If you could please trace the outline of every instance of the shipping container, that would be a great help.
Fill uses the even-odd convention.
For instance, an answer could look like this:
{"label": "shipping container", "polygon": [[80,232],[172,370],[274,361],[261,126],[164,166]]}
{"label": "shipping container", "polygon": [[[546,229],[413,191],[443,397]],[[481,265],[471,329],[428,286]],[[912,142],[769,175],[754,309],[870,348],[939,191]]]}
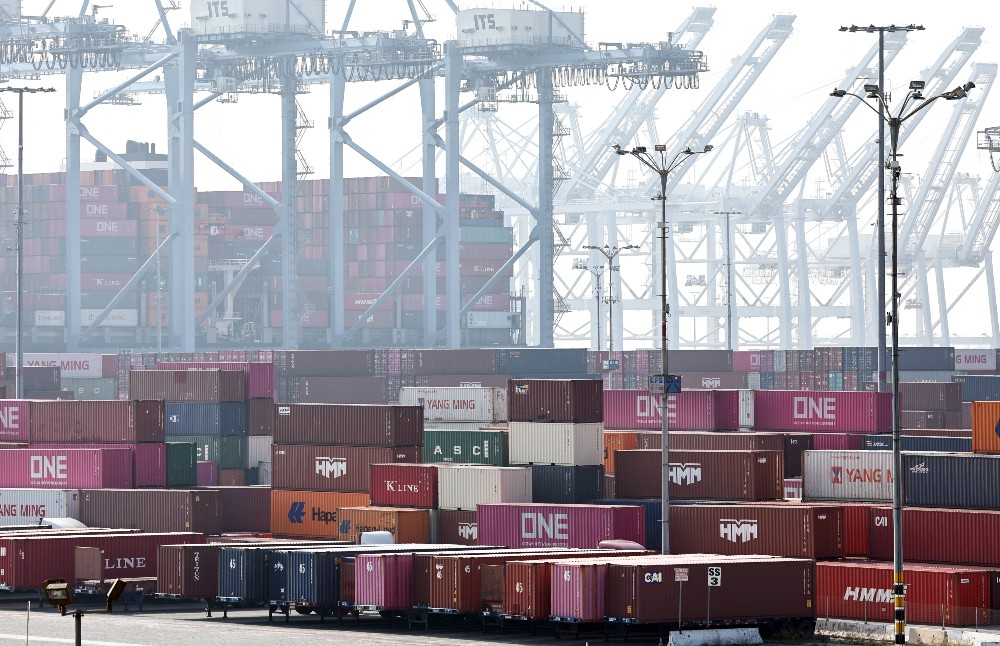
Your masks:
{"label": "shipping container", "polygon": [[272,448],[273,486],[277,488],[319,491],[370,492],[369,465],[377,463],[417,463],[421,461],[421,447],[404,446],[395,448],[375,447],[291,444],[274,444]]}
{"label": "shipping container", "polygon": [[972,450],[976,453],[1000,453],[1000,434],[996,430],[1000,425],[1000,401],[974,401],[971,405],[972,427]]}
{"label": "shipping container", "polygon": [[784,459],[785,478],[801,478],[803,453],[814,448],[814,435],[806,433],[786,433],[782,435],[784,441],[783,445]]}
{"label": "shipping container", "polygon": [[1000,401],[1000,375],[969,375],[962,378],[960,385],[962,402],[987,401]]}
{"label": "shipping container", "polygon": [[574,560],[554,562],[551,567],[551,615],[557,621],[582,622],[602,622],[605,616],[605,595],[603,594],[608,567],[607,563],[593,560]]}
{"label": "shipping container", "polygon": [[425,421],[461,421],[496,422],[507,421],[507,388],[473,387],[445,388],[419,388],[407,387],[399,390],[399,404],[409,406],[422,406]]}
{"label": "shipping container", "polygon": [[444,509],[437,512],[438,529],[437,534],[438,540],[443,543],[451,543],[461,545],[478,545],[478,526],[476,520],[476,512],[472,510],[450,510]]}
{"label": "shipping container", "polygon": [[[750,424],[741,418],[741,392],[733,390],[715,391],[685,390],[679,393],[667,394],[668,420],[668,429],[673,430],[702,431],[737,430]],[[645,429],[658,430],[662,429],[661,408],[661,395],[644,390],[605,390],[603,394],[604,421],[607,428],[618,429]]]}
{"label": "shipping container", "polygon": [[31,402],[26,400],[5,400],[0,402],[0,441],[7,442],[28,442],[30,438],[30,418]]}
{"label": "shipping container", "polygon": [[108,378],[68,378],[64,375],[61,379],[61,389],[73,392],[75,400],[105,401],[116,399],[116,384],[114,379]]}
{"label": "shipping container", "polygon": [[[924,436],[900,435],[900,450],[908,452],[972,452],[972,438],[956,436],[936,436],[930,435]],[[882,434],[878,435],[864,435],[864,448],[876,450],[892,450],[893,438],[892,434]]]}
{"label": "shipping container", "polygon": [[275,414],[273,400],[269,398],[254,398],[247,400],[247,434],[253,436],[273,436],[274,432],[275,418]]}
{"label": "shipping container", "polygon": [[431,510],[421,509],[392,507],[366,506],[364,507],[342,507],[337,509],[337,520],[340,534],[338,539],[355,543],[360,542],[361,536],[364,532],[383,531],[391,533],[396,544],[415,543],[431,543]]}
{"label": "shipping container", "polygon": [[[977,626],[991,614],[990,573],[986,571],[967,570],[956,567],[905,564],[902,577],[906,584],[906,618],[908,623],[942,626]],[[893,566],[892,562],[876,563],[854,563],[818,562],[816,566],[816,612],[822,617],[892,623],[894,619]]]}
{"label": "shipping container", "polygon": [[223,486],[213,487],[219,494],[219,513],[222,532],[270,532],[271,506],[272,494],[269,486]]}
{"label": "shipping container", "polygon": [[220,497],[217,491],[207,490],[146,489],[83,489],[80,495],[80,521],[89,526],[140,529],[147,532],[198,532],[206,534],[219,534],[222,530],[219,507]]}
{"label": "shipping container", "polygon": [[[587,350],[582,348],[521,348],[497,350],[497,373],[525,377],[552,374],[579,375],[587,372]],[[600,421],[598,420],[562,420],[566,421]],[[509,258],[509,248],[503,258]],[[480,258],[486,260],[486,255]]]}
{"label": "shipping container", "polygon": [[181,487],[197,485],[197,444],[193,442],[174,442],[166,443],[166,487]]}
{"label": "shipping container", "polygon": [[438,468],[432,465],[420,464],[372,464],[370,472],[371,502],[372,506],[426,508],[433,509],[438,506]]}
{"label": "shipping container", "polygon": [[158,362],[156,368],[160,370],[212,370],[243,371],[246,376],[246,398],[272,398],[274,394],[274,371],[273,364],[261,362],[223,362]]}
{"label": "shipping container", "polygon": [[390,398],[388,378],[384,376],[372,377],[277,377],[275,389],[275,400],[281,402],[328,404],[387,404],[394,396]]}
{"label": "shipping container", "polygon": [[[951,347],[903,347],[898,349],[899,353],[899,371],[955,371],[955,349]],[[887,370],[892,370],[893,356],[889,352]]]}
{"label": "shipping container", "polygon": [[770,505],[730,505],[677,505],[671,508],[671,526],[670,545],[672,553],[758,554],[815,559],[844,557],[843,511],[838,506]]}
{"label": "shipping container", "polygon": [[246,405],[242,402],[208,403],[167,402],[165,406],[166,424],[166,434],[170,436],[204,436],[232,435],[243,436],[247,435]]}
{"label": "shipping container", "polygon": [[1000,510],[1000,489],[983,484],[1000,481],[1000,456],[951,453],[924,453],[902,453],[902,466],[904,477],[904,501],[906,505],[919,507],[960,508]]}
{"label": "shipping container", "polygon": [[277,536],[331,538],[337,539],[339,532],[337,509],[370,505],[370,496],[366,493],[351,493],[271,490],[271,532]]}
{"label": "shipping container", "polygon": [[34,443],[117,443],[164,442],[165,427],[164,406],[162,401],[116,401],[34,401],[29,403],[30,410],[29,417],[30,441]]}
{"label": "shipping container", "polygon": [[878,502],[891,500],[893,485],[892,452],[871,450],[839,451],[812,450],[805,452],[803,463],[803,500],[833,500]]}
{"label": "shipping container", "polygon": [[143,400],[162,400],[172,402],[243,402],[246,398],[246,373],[239,371],[213,370],[140,370],[132,369],[129,373],[129,392],[131,398]]}
{"label": "shipping container", "polygon": [[854,392],[766,391],[754,391],[754,426],[756,430],[828,432],[865,433],[871,434],[891,431],[892,398],[890,393],[866,392]]}
{"label": "shipping container", "polygon": [[132,476],[135,487],[162,487],[167,485],[167,463],[166,445],[162,443],[123,444],[111,443],[104,444],[96,443],[81,444],[35,443],[30,447],[41,449],[126,449],[131,452],[132,462]]}
{"label": "shipping container", "polygon": [[0,449],[0,487],[61,489],[98,487],[105,488],[123,487],[128,488],[133,487],[133,454],[127,449]]}
{"label": "shipping container", "polygon": [[497,429],[473,430],[445,430],[429,428],[424,430],[423,460],[432,463],[442,462],[446,463],[477,464],[496,466],[509,466],[509,436],[507,430]]}
{"label": "shipping container", "polygon": [[311,376],[340,376],[355,377],[376,374],[376,359],[377,351],[371,350],[293,350],[276,352],[274,358],[275,374],[288,377]]}
{"label": "shipping container", "polygon": [[247,437],[247,458],[245,466],[249,468],[257,467],[261,461],[270,463],[272,455],[272,449],[273,441],[271,436],[263,435],[252,435]]}
{"label": "shipping container", "polygon": [[645,524],[645,548],[659,552],[662,546],[662,505],[663,501],[659,498],[635,499],[619,499],[607,498],[590,500],[590,504],[601,505],[619,505],[640,507],[643,511]]}
{"label": "shipping container", "polygon": [[[903,545],[905,557],[908,562],[927,562],[1000,567],[1000,543],[992,540],[983,540],[983,536],[994,536],[1000,529],[1000,512],[979,510],[917,508],[903,507]],[[866,518],[869,537],[868,558],[875,560],[892,560],[894,547],[894,526],[891,506],[866,508]]]}
{"label": "shipping container", "polygon": [[419,447],[423,445],[423,424],[422,409],[417,406],[363,405],[333,404],[277,404],[274,439],[277,444],[349,444],[355,446],[394,447]]}
{"label": "shipping container", "polygon": [[219,470],[217,464],[210,461],[202,460],[196,462],[197,478],[197,487],[217,486],[219,483]]}
{"label": "shipping container", "polygon": [[510,450],[510,460],[512,464],[556,464],[570,466],[599,465],[603,463],[603,425],[599,423],[520,422],[511,421],[508,430]]}
{"label": "shipping container", "polygon": [[816,433],[812,435],[812,450],[859,450],[864,448],[864,435],[853,433]]}
{"label": "shipping container", "polygon": [[442,467],[438,473],[439,509],[456,509],[473,510],[481,503],[515,503],[530,502],[532,494],[532,481],[530,467],[498,467],[475,465],[448,468]]}
{"label": "shipping container", "polygon": [[962,399],[961,384],[951,382],[947,383],[921,382],[900,382],[899,387],[899,393],[902,410],[924,410],[947,411],[960,409]]}
{"label": "shipping container", "polygon": [[247,449],[248,441],[247,437],[230,435],[226,436],[194,435],[187,436],[171,435],[169,445],[176,442],[183,443],[194,443],[196,451],[196,460],[205,460],[215,462],[220,469],[229,469],[244,468],[247,458]]}
{"label": "shipping container", "polygon": [[[670,499],[709,500],[771,500],[783,498],[783,460],[779,451],[679,451],[671,450],[669,456]],[[616,452],[616,496],[623,498],[652,498],[661,496],[661,450],[630,450]]]}
{"label": "shipping container", "polygon": [[18,526],[38,524],[42,518],[72,518],[79,519],[79,490],[75,489],[62,490],[52,489],[34,489],[4,488],[0,491],[0,526]]}
{"label": "shipping container", "polygon": [[567,466],[535,464],[531,466],[532,476],[532,502],[558,504],[581,504],[603,497],[604,468],[599,465]]}
{"label": "shipping container", "polygon": [[550,547],[595,549],[602,540],[629,540],[643,545],[645,541],[645,520],[642,508],[630,506],[570,505],[501,503],[503,504],[477,504],[477,522],[480,544],[495,545],[513,548],[529,548]]}
{"label": "shipping container", "polygon": [[602,394],[603,386],[602,382],[594,380],[580,380],[512,379],[508,386],[508,412],[511,421],[540,421],[551,422],[596,423],[602,422],[603,418]]}

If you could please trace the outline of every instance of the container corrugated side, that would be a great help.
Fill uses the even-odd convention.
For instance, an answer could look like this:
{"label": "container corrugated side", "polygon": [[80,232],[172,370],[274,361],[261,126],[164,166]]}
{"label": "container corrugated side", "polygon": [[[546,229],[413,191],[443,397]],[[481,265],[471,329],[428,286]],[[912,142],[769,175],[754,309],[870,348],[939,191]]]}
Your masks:
{"label": "container corrugated side", "polygon": [[134,528],[149,532],[200,532],[206,534],[218,534],[222,531],[219,506],[220,494],[212,490],[139,489],[85,489],[80,492],[80,519],[85,525],[100,527]]}
{"label": "container corrugated side", "polygon": [[487,465],[504,467],[509,465],[509,436],[507,431],[499,429],[479,430],[453,430],[425,429],[424,434],[423,459],[428,462],[437,463],[437,462]]}
{"label": "container corrugated side", "polygon": [[370,465],[377,463],[417,463],[421,461],[421,447],[374,447],[283,444],[273,444],[272,449],[272,483],[275,488],[317,491],[370,492]]}
{"label": "container corrugated side", "polygon": [[605,616],[604,591],[608,565],[604,563],[582,560],[572,560],[553,563],[551,569],[551,610],[552,616],[565,621],[594,622],[603,621]]}
{"label": "container corrugated side", "polygon": [[222,532],[271,532],[271,508],[272,494],[269,486],[221,486],[215,488],[219,496],[219,513]]}
{"label": "container corrugated side", "polygon": [[55,489],[105,487],[133,487],[133,453],[126,448],[118,449],[0,449],[0,487],[25,488],[50,488]]}
{"label": "container corrugated side", "polygon": [[30,438],[30,402],[26,400],[6,400],[0,402],[0,441],[7,442],[27,442]]}
{"label": "container corrugated side", "polygon": [[493,467],[477,466],[442,467],[438,474],[439,482],[439,509],[457,509],[474,510],[479,503],[530,502],[532,494],[532,481],[530,467]]}
{"label": "container corrugated side", "polygon": [[554,464],[570,466],[595,465],[603,464],[603,423],[593,423],[511,422],[509,426],[510,458],[512,464]]}
{"label": "container corrugated side", "polygon": [[247,460],[246,456],[248,441],[247,436],[226,435],[222,436],[204,435],[194,435],[189,436],[179,435],[170,437],[170,443],[195,443],[197,460],[207,460],[217,463],[220,469],[230,469],[243,468]]}
{"label": "container corrugated side", "polygon": [[129,373],[129,394],[133,399],[181,402],[243,402],[246,398],[246,374],[241,371],[211,370],[142,370],[132,369]]}
{"label": "container corrugated side", "polygon": [[115,400],[111,401],[30,401],[30,441],[34,443],[124,443],[163,442],[165,434],[165,420],[164,405],[162,401],[134,401]]}
{"label": "container corrugated side", "polygon": [[[740,426],[738,401],[740,396],[738,391],[726,390],[686,390],[679,393],[667,394],[668,425],[671,430],[705,431],[726,430],[737,430]],[[606,428],[619,429],[644,429],[661,430],[661,396],[644,390],[604,390],[604,421]]]}
{"label": "container corrugated side", "polygon": [[197,459],[198,445],[193,442],[167,442],[166,447],[166,486],[171,487],[196,486],[197,482]]}
{"label": "container corrugated side", "polygon": [[423,423],[422,410],[419,406],[328,404],[276,404],[274,441],[281,444],[347,444],[357,446],[395,447],[404,446],[423,446]]}
{"label": "container corrugated side", "polygon": [[594,423],[603,421],[603,382],[595,380],[582,380],[512,379],[508,386],[508,413],[511,421],[537,421],[583,423]]}
{"label": "container corrugated side", "polygon": [[274,535],[298,537],[312,537],[337,539],[339,535],[337,508],[364,506],[370,505],[370,496],[366,493],[346,493],[305,491],[271,490],[271,531]]}
{"label": "container corrugated side", "polygon": [[463,545],[478,545],[478,528],[476,520],[476,512],[472,510],[452,510],[442,509],[437,512],[438,531],[437,536],[439,542]]}
{"label": "container corrugated side", "polygon": [[805,451],[803,462],[803,500],[833,500],[883,502],[892,499],[893,480],[891,451]]}
{"label": "container corrugated side", "polygon": [[909,506],[922,507],[962,508],[1000,510],[1000,489],[983,484],[1000,482],[1000,455],[982,455],[951,453],[924,453],[902,453],[902,465],[904,477],[904,503]]}
{"label": "container corrugated side", "polygon": [[415,543],[430,543],[430,510],[408,508],[367,506],[365,507],[341,507],[337,509],[337,520],[339,527],[339,539],[356,543],[360,542],[362,533],[374,531],[387,531],[392,535],[396,544]]}
{"label": "container corrugated side", "polygon": [[[781,500],[784,493],[783,458],[779,451],[676,451],[670,450],[668,475],[670,482],[670,495],[672,499],[705,500]],[[651,498],[661,496],[661,450],[638,449],[617,452],[616,496],[623,498]]]}
{"label": "container corrugated side", "polygon": [[507,420],[507,407],[506,403],[507,393],[505,388],[473,387],[433,388],[403,387],[399,394],[399,403],[403,405],[422,406],[425,421],[441,421],[450,422],[459,421],[499,422]]}
{"label": "container corrugated side", "polygon": [[79,518],[79,490],[75,489],[60,490],[54,489],[31,489],[1,488],[0,493],[0,526],[29,525],[38,523],[39,519],[46,517],[58,517]]}
{"label": "container corrugated side", "polygon": [[166,422],[166,434],[170,436],[217,435],[237,435],[242,436],[247,434],[246,405],[242,402],[204,403],[199,402],[169,402],[165,404]]}
{"label": "container corrugated side", "polygon": [[799,431],[824,432],[879,433],[891,431],[891,394],[874,392],[837,392],[833,391],[819,392],[796,390],[781,391],[777,390],[754,390],[754,422],[756,430]]}
{"label": "container corrugated side", "polygon": [[247,384],[247,398],[268,398],[273,397],[274,385],[274,373],[273,364],[261,362],[159,362],[156,366],[158,370],[216,370],[241,371],[246,374]]}
{"label": "container corrugated side", "polygon": [[480,544],[499,545],[512,548],[541,548],[546,547],[595,549],[602,540],[620,539],[645,544],[645,521],[642,508],[631,506],[525,504],[509,503],[505,504],[481,504],[477,506],[477,520]]}
{"label": "container corrugated side", "polygon": [[133,466],[133,479],[135,487],[161,487],[166,486],[166,443],[149,443],[134,444],[96,443],[63,445],[58,443],[40,443],[32,444],[33,448],[59,449],[64,448],[89,449],[126,449],[132,452]]}
{"label": "container corrugated side", "polygon": [[438,497],[438,468],[432,465],[418,464],[371,464],[370,473],[372,506],[412,507],[433,509],[437,507]]}
{"label": "container corrugated side", "polygon": [[532,502],[560,504],[581,504],[603,497],[604,468],[599,465],[568,466],[536,464],[531,466],[532,472]]}
{"label": "container corrugated side", "polygon": [[972,417],[972,450],[976,453],[1000,453],[1000,435],[995,431],[1000,425],[1000,401],[975,401],[971,403]]}

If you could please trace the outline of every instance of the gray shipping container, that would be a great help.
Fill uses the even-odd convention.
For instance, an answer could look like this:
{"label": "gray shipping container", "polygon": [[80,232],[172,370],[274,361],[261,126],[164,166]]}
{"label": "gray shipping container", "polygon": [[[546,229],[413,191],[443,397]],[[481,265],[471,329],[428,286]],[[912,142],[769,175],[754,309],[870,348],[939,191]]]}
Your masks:
{"label": "gray shipping container", "polygon": [[1000,510],[1000,489],[996,485],[1000,480],[1000,456],[994,455],[947,453],[903,453],[902,458],[904,478],[904,503],[909,506],[993,510]]}
{"label": "gray shipping container", "polygon": [[598,465],[572,466],[550,465],[532,465],[532,501],[538,503],[569,504],[578,504],[587,503],[602,497],[604,470],[603,466]]}

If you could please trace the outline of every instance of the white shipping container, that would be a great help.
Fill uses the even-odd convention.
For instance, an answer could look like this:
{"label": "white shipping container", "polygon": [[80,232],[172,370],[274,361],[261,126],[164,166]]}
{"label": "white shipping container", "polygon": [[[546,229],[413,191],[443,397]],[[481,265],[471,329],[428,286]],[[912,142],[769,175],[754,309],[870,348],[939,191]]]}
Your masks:
{"label": "white shipping container", "polygon": [[79,490],[33,489],[11,489],[0,489],[0,526],[37,524],[40,518],[48,517],[57,518],[79,518]]}
{"label": "white shipping container", "polygon": [[[23,353],[24,366],[58,366],[61,370],[61,378],[101,378],[103,373],[102,355],[97,353]],[[11,366],[15,363],[15,353],[7,353],[7,361],[6,365]]]}
{"label": "white shipping container", "polygon": [[891,451],[860,450],[810,450],[804,452],[802,496],[803,500],[834,500],[868,502],[883,502],[892,500],[893,479]]}
{"label": "white shipping container", "polygon": [[604,463],[603,446],[603,423],[596,423],[511,422],[508,429],[510,464],[550,464],[570,466],[601,465]]}
{"label": "white shipping container", "polygon": [[301,32],[314,31],[321,34],[325,27],[325,0],[295,0],[295,5],[290,5],[287,0],[214,0],[209,2],[197,1],[191,3],[191,30],[196,35],[255,34],[274,33],[289,31]]}
{"label": "white shipping container", "polygon": [[463,466],[439,465],[438,482],[439,509],[453,509],[476,510],[476,504],[518,502],[532,502],[532,484],[531,469],[526,467]]}
{"label": "white shipping container", "polygon": [[[742,429],[753,429],[755,425],[754,392],[753,386],[751,389],[739,390],[738,401],[738,426]],[[759,373],[751,373],[756,374],[759,378]]]}
{"label": "white shipping container", "polygon": [[272,436],[261,435],[263,436],[248,436],[247,463],[247,468],[257,467],[260,462],[265,462],[270,463],[271,457],[271,449],[273,441]]}
{"label": "white shipping container", "polygon": [[581,39],[584,34],[584,14],[580,12],[555,12],[562,23],[545,11],[506,9],[471,9],[460,11],[456,15],[458,39],[463,46],[524,45],[580,45],[563,24],[568,25]]}
{"label": "white shipping container", "polygon": [[492,423],[507,420],[507,388],[481,387],[406,387],[400,389],[399,400],[400,405],[423,405],[425,422],[431,421],[454,422],[473,422]]}
{"label": "white shipping container", "polygon": [[264,462],[262,461],[257,464],[258,470],[258,485],[263,485],[270,486],[272,483],[272,464],[270,461]]}

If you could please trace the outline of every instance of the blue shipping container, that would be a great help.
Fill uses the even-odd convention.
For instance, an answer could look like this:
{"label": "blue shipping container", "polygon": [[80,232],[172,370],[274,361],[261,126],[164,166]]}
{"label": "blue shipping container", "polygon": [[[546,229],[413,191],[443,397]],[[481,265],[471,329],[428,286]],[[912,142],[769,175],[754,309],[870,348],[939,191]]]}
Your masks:
{"label": "blue shipping container", "polygon": [[532,501],[538,503],[563,504],[582,504],[601,497],[604,474],[604,467],[600,465],[574,466],[544,465],[531,465],[532,475]]}
{"label": "blue shipping container", "polygon": [[[972,437],[936,436],[917,436],[901,435],[901,450],[913,452],[972,452]],[[892,450],[892,434],[879,434],[877,435],[866,435],[863,444],[863,448],[874,450]]]}
{"label": "blue shipping container", "polygon": [[224,403],[165,403],[166,427],[166,435],[232,435],[245,436],[247,432],[246,407],[243,402],[228,402]]}
{"label": "blue shipping container", "polygon": [[1000,401],[1000,376],[987,375],[979,376],[968,375],[962,378],[961,387],[961,402],[984,401]]}
{"label": "blue shipping container", "polygon": [[904,503],[910,506],[992,510],[1000,510],[1000,488],[994,485],[1000,481],[1000,456],[993,455],[946,453],[902,453],[905,498]]}

